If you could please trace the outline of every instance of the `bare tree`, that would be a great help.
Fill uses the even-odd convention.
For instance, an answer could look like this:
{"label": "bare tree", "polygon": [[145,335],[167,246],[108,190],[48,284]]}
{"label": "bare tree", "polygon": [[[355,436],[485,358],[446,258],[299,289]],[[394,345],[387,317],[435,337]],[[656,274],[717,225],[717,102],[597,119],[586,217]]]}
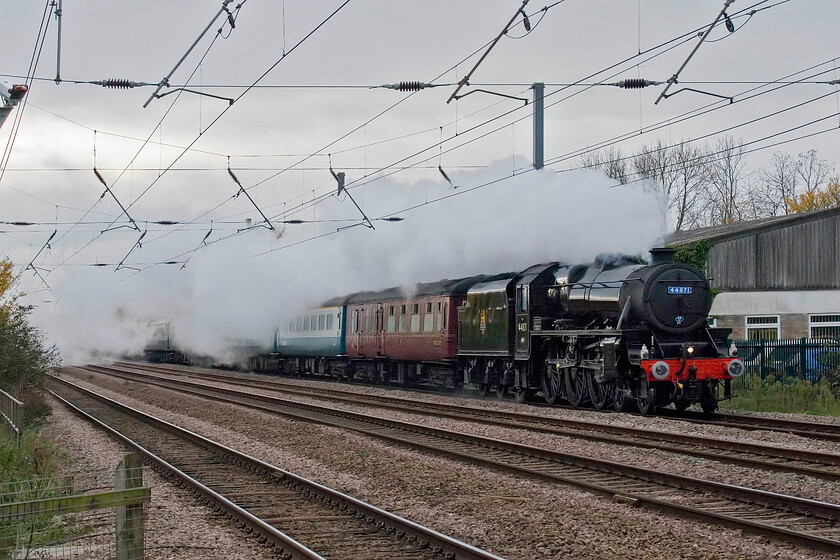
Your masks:
{"label": "bare tree", "polygon": [[632,164],[636,174],[655,183],[659,191],[669,202],[669,206],[678,183],[678,171],[674,165],[674,156],[673,149],[659,140],[651,147],[643,146],[633,159]]}
{"label": "bare tree", "polygon": [[609,177],[617,180],[622,184],[626,184],[628,180],[628,164],[627,159],[622,155],[621,148],[611,147],[605,150],[585,152],[581,157],[581,166],[587,169],[600,169]]}
{"label": "bare tree", "polygon": [[746,191],[744,183],[746,178],[746,174],[743,145],[739,143],[731,137],[725,137],[717,142],[710,160],[710,196],[708,200],[711,225],[736,222],[742,219],[741,203]]}
{"label": "bare tree", "polygon": [[676,230],[688,229],[698,227],[706,221],[704,217],[705,209],[700,203],[703,193],[708,187],[711,176],[709,165],[709,149],[705,146],[695,146],[682,141],[675,149],[674,159],[675,165],[679,171],[679,187],[676,194],[674,206],[677,219]]}
{"label": "bare tree", "polygon": [[755,184],[750,197],[755,208],[754,217],[767,217],[789,214],[789,207],[786,201],[794,199],[799,181],[799,175],[797,171],[797,163],[789,154],[782,152],[775,152],[767,166],[759,172],[760,181]]}
{"label": "bare tree", "polygon": [[833,165],[825,159],[819,159],[817,150],[813,149],[799,154],[796,163],[796,173],[801,180],[805,193],[812,194],[827,180],[833,169]]}
{"label": "bare tree", "polygon": [[653,182],[663,197],[667,200],[668,208],[675,221],[675,229],[679,230],[696,225],[701,221],[696,204],[701,191],[701,185],[709,178],[706,166],[707,150],[682,142],[675,146],[667,146],[659,139],[652,147],[643,147],[633,160],[633,167],[638,175]]}

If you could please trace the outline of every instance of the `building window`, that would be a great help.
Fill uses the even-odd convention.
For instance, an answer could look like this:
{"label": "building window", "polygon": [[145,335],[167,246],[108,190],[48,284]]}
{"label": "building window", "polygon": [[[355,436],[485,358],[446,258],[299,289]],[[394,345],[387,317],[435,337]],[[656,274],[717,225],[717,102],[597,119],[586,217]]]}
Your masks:
{"label": "building window", "polygon": [[747,316],[746,321],[747,340],[779,340],[779,316]]}
{"label": "building window", "polygon": [[830,338],[840,340],[840,314],[825,314],[821,315],[809,315],[809,332],[811,338]]}

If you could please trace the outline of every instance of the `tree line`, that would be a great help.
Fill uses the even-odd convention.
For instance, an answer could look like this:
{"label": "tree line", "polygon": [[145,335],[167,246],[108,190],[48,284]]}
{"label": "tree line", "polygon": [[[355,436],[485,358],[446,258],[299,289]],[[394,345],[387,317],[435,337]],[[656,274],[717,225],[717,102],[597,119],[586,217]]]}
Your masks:
{"label": "tree line", "polygon": [[33,308],[20,305],[20,300],[24,294],[16,290],[19,275],[15,274],[13,263],[9,258],[2,258],[0,262],[0,388],[24,402],[24,426],[31,426],[44,418],[48,410],[41,394],[44,377],[49,368],[58,364],[58,354],[56,348],[46,346],[41,333],[29,323],[28,318]]}
{"label": "tree line", "polygon": [[813,149],[794,155],[776,151],[767,164],[757,169],[749,169],[744,145],[731,137],[725,137],[712,144],[697,145],[687,142],[669,145],[660,140],[629,155],[614,147],[584,154],[580,164],[587,169],[599,169],[622,184],[640,181],[657,192],[667,204],[677,231],[741,221],[810,211],[840,206],[840,183],[834,169],[834,164],[823,158]]}

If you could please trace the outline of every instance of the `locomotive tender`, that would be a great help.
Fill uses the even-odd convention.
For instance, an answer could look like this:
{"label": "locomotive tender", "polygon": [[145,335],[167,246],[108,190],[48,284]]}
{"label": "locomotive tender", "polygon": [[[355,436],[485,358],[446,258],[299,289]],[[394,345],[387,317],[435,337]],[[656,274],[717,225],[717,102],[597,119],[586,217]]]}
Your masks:
{"label": "locomotive tender", "polygon": [[320,375],[376,383],[447,388],[471,386],[482,396],[492,392],[522,401],[540,393],[548,405],[563,400],[577,407],[589,403],[599,409],[612,405],[619,411],[634,405],[644,414],[673,403],[680,410],[698,402],[706,413],[714,411],[720,398],[730,398],[730,381],[744,372],[736,347],[728,342],[729,329],[709,328],[707,320],[712,298],[708,281],[697,268],[673,262],[672,249],[653,249],[650,265],[628,256],[602,255],[589,265],[569,265],[557,262],[535,265],[521,272],[418,284],[410,294],[396,287],[378,292],[361,292],[326,302],[323,307],[285,322],[276,334],[273,351],[256,358],[256,369],[267,372]]}

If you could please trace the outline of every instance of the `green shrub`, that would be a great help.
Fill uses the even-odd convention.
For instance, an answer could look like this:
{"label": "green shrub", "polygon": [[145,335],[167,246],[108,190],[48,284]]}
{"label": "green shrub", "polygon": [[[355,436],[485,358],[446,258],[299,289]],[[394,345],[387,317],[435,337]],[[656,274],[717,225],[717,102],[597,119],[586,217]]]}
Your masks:
{"label": "green shrub", "polygon": [[48,477],[56,473],[60,460],[60,454],[56,447],[47,440],[43,438],[37,430],[30,429],[24,431],[19,441],[9,437],[4,432],[0,432],[0,480],[3,484],[23,480],[29,480]]}
{"label": "green shrub", "polygon": [[[0,493],[0,504],[20,502],[50,498],[64,494],[71,489],[67,480],[57,476],[59,467],[64,459],[56,447],[50,443],[34,429],[25,430],[19,441],[9,437],[4,432],[0,432]],[[72,535],[73,529],[65,527],[61,516],[0,522],[0,558],[14,550],[25,553],[40,545],[58,542]]]}
{"label": "green shrub", "polygon": [[721,402],[721,409],[727,409],[771,412],[799,413],[840,416],[840,372],[835,371],[825,376],[816,383],[803,379],[788,377],[777,378],[770,376],[763,380],[756,376],[747,377],[734,384],[732,391],[735,397],[729,401]]}

